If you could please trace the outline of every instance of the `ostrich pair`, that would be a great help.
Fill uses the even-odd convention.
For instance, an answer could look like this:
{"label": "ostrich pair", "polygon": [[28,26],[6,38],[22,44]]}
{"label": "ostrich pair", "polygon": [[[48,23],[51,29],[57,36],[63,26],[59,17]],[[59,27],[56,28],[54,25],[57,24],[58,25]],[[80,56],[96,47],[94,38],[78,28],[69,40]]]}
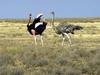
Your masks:
{"label": "ostrich pair", "polygon": [[[68,36],[69,33],[74,34],[75,29],[76,30],[80,30],[84,28],[83,27],[70,24],[65,25],[61,25],[55,26],[54,23],[55,13],[53,12],[51,12],[52,16],[52,27],[55,32],[55,33],[60,35],[61,34],[63,38],[62,43],[62,47],[64,44],[65,37],[66,35],[68,39],[71,46],[71,40],[69,34]],[[31,15],[29,15],[29,21],[27,27],[28,30],[30,34],[34,37],[36,46],[37,44],[36,39],[36,35],[40,35],[41,37],[41,41],[43,47],[42,32],[43,34],[43,32],[46,28],[47,22],[40,22],[40,20],[43,15],[39,15],[38,17],[34,19],[33,23],[29,25],[31,19]],[[35,20],[36,20],[39,19],[36,23]]]}

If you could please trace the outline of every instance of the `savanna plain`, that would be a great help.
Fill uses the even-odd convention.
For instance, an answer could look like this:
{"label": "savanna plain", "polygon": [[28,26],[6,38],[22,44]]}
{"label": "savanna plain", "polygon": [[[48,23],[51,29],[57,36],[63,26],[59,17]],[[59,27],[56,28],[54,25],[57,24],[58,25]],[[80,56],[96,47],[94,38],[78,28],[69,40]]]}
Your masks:
{"label": "savanna plain", "polygon": [[30,34],[27,31],[26,24],[27,26],[27,20],[0,20],[0,75],[100,75],[100,19],[96,18],[91,18],[93,19],[88,18],[84,19],[57,19],[55,23],[56,24],[58,25],[59,23],[66,24],[68,23],[78,25],[83,27],[83,29],[79,31],[75,31],[75,34],[70,34],[72,42],[71,48],[68,42],[68,41],[67,37],[64,44],[64,46],[61,45],[62,39],[62,37],[58,35],[53,31],[52,26],[49,19],[48,22],[47,28],[44,32],[43,35],[44,45],[42,48],[40,41],[39,36],[37,36],[38,40],[37,38],[38,45],[36,46],[35,47],[34,40]]}

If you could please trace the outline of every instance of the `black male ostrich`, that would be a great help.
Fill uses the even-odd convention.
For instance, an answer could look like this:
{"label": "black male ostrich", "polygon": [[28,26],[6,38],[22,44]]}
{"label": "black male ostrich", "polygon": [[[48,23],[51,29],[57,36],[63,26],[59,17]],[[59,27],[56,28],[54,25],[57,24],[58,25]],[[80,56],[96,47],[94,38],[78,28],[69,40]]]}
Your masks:
{"label": "black male ostrich", "polygon": [[33,15],[29,14],[29,20],[27,25],[27,29],[29,33],[33,36],[35,41],[35,45],[37,45],[37,43],[36,38],[37,40],[36,35],[40,35],[41,37],[41,43],[43,47],[43,43],[42,34],[43,32],[46,28],[47,22],[42,21],[44,22],[42,22],[40,21],[42,16],[44,15],[40,14],[34,19],[34,20],[32,24],[30,24],[31,20],[31,16]]}
{"label": "black male ostrich", "polygon": [[70,24],[62,25],[55,26],[54,23],[55,14],[56,13],[52,12],[51,13],[53,17],[52,18],[52,25],[53,29],[57,34],[61,34],[63,37],[62,46],[63,46],[65,38],[66,35],[69,41],[71,47],[71,40],[69,34],[68,36],[69,33],[74,34],[75,29],[76,30],[80,30],[84,28],[83,27],[75,25]]}

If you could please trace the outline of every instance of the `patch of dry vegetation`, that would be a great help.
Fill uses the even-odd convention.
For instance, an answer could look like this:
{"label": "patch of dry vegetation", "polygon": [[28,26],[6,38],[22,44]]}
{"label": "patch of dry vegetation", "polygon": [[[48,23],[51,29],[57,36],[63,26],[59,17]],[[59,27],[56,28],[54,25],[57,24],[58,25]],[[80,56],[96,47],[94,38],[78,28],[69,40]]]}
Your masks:
{"label": "patch of dry vegetation", "polygon": [[[100,48],[99,50],[100,44],[99,34],[100,32],[99,23],[79,23],[79,25],[83,26],[84,28],[83,30],[78,32],[79,31],[74,32],[76,33],[75,35],[71,35],[72,41],[73,43],[71,49],[68,43],[68,42],[67,38],[66,41],[63,47],[61,45],[62,38],[55,34],[53,30],[51,28],[47,28],[43,35],[44,35],[44,45],[46,46],[42,47],[40,43],[39,45],[40,40],[38,38],[38,42],[39,46],[37,48],[34,44],[34,39],[28,33],[26,30],[26,24],[24,23],[17,23],[3,22],[5,23],[0,23],[0,63],[0,75],[99,75],[100,73]],[[77,23],[73,23],[76,24],[77,24]]]}

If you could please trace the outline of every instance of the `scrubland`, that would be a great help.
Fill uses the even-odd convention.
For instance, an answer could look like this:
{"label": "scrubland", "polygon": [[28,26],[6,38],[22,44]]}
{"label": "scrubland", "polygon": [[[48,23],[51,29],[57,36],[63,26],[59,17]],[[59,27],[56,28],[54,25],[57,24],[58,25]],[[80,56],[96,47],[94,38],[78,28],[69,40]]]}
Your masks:
{"label": "scrubland", "polygon": [[[67,37],[66,40],[64,44],[64,46],[61,46],[62,37],[57,35],[53,30],[49,22],[47,28],[44,32],[43,35],[44,45],[42,48],[39,37],[38,35],[38,44],[36,47],[34,44],[34,40],[30,34],[28,33],[26,28],[27,22],[15,22],[9,21],[11,22],[0,21],[0,75],[99,75],[100,73],[100,22],[79,22],[67,21],[67,23],[69,23],[82,26],[83,28],[83,30],[79,31],[75,31],[75,33],[74,35],[70,34],[72,42],[72,46],[70,48]],[[59,21],[56,21],[56,23],[59,23]],[[63,23],[65,22],[66,24],[65,20]]]}

